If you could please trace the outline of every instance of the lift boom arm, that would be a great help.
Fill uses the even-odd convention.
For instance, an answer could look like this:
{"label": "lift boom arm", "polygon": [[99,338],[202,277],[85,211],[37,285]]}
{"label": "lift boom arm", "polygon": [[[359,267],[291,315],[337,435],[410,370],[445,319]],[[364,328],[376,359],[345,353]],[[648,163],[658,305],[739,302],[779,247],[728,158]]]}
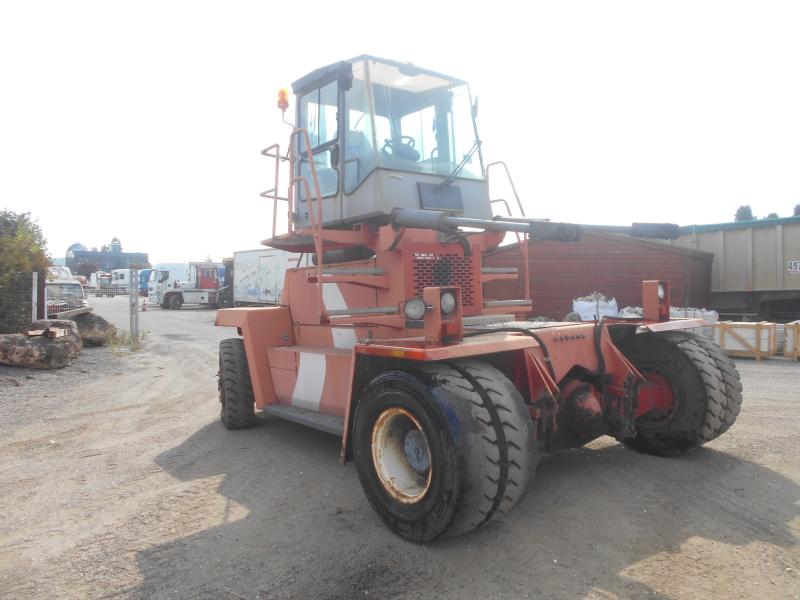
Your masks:
{"label": "lift boom arm", "polygon": [[441,211],[396,208],[392,213],[391,220],[394,225],[417,229],[430,229],[442,231],[451,231],[460,227],[499,231],[526,233],[534,240],[548,240],[566,242],[575,242],[579,240],[583,231],[591,232],[627,234],[634,237],[664,239],[676,239],[680,233],[678,225],[667,223],[634,223],[629,226],[597,225],[584,225],[514,217],[497,217],[491,220],[453,216]]}

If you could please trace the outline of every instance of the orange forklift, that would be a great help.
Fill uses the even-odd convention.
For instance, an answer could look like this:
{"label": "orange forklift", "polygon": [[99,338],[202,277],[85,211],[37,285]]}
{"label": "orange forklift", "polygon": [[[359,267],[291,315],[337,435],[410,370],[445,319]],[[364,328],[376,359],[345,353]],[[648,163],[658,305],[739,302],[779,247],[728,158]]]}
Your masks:
{"label": "orange forklift", "polygon": [[[408,64],[365,55],[315,70],[293,84],[297,107],[288,147],[275,144],[261,152],[274,162],[274,185],[261,195],[273,201],[272,235],[263,245],[313,256],[312,266],[287,270],[280,306],[219,310],[216,325],[236,328],[238,336],[220,342],[219,392],[222,423],[231,430],[255,425],[255,410],[341,436],[341,462],[354,461],[366,497],[390,530],[416,543],[464,533],[505,515],[520,501],[533,478],[539,453],[581,446],[605,434],[638,451],[670,456],[693,449],[724,433],[736,419],[742,400],[740,380],[735,366],[713,341],[688,330],[705,324],[699,319],[670,319],[668,281],[643,281],[643,319],[604,318],[593,322],[536,322],[524,320],[532,311],[530,299],[496,300],[484,296],[484,282],[527,276],[527,271],[483,267],[482,256],[500,245],[507,234],[517,235],[524,258],[527,240],[577,241],[585,230],[655,238],[677,237],[676,225],[638,223],[628,226],[579,225],[526,218],[519,203],[519,215],[494,213],[508,204],[490,200],[488,175],[475,122],[477,110],[465,81]],[[288,232],[277,232],[277,213],[286,208]],[[288,107],[288,91],[281,90],[278,105],[284,112]],[[279,181],[282,172],[289,171],[284,190]]]}

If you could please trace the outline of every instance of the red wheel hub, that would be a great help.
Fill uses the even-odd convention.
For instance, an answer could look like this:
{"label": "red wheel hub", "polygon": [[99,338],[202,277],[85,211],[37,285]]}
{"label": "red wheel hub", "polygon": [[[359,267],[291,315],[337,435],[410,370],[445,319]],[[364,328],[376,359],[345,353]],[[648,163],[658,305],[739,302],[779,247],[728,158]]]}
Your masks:
{"label": "red wheel hub", "polygon": [[671,418],[677,405],[673,385],[662,375],[656,371],[642,370],[642,374],[647,381],[639,388],[637,409],[635,414],[637,418],[641,417],[654,422],[663,422]]}

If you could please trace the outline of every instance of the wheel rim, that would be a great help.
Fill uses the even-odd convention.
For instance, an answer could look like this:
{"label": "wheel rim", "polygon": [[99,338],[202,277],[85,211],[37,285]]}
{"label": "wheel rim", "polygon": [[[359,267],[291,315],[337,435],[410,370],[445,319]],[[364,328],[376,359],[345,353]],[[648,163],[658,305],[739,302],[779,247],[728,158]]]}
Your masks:
{"label": "wheel rim", "polygon": [[431,453],[426,434],[416,417],[408,411],[399,407],[392,407],[383,411],[373,425],[372,436],[372,452],[373,464],[378,478],[386,492],[397,501],[408,504],[417,502],[423,499],[430,489],[432,478]]}
{"label": "wheel rim", "polygon": [[649,370],[641,370],[642,374],[648,382],[640,393],[640,406],[645,403],[650,409],[637,418],[637,424],[649,429],[660,429],[667,426],[674,418],[678,409],[678,397],[672,384],[666,377],[657,371]]}

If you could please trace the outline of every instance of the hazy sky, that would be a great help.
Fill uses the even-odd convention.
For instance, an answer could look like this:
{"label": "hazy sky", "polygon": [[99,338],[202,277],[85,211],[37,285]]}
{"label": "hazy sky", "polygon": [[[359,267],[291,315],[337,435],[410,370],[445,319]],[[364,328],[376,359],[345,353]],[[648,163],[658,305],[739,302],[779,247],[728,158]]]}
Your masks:
{"label": "hazy sky", "polygon": [[285,143],[288,131],[275,104],[277,90],[314,68],[363,53],[411,62],[468,80],[480,99],[479,127],[487,160],[507,160],[529,215],[576,222],[628,223],[634,220],[672,221],[682,224],[728,221],[739,204],[750,204],[758,217],[773,211],[788,217],[800,196],[800,2],[644,2],[362,2],[205,2],[201,1],[3,2],[0,11],[0,207],[32,212],[43,226],[52,256],[62,256],[72,241],[98,247],[118,235],[125,250],[149,252],[152,262],[216,259],[257,246],[271,228],[271,207],[257,195],[270,186],[269,164],[258,151],[277,140]]}

